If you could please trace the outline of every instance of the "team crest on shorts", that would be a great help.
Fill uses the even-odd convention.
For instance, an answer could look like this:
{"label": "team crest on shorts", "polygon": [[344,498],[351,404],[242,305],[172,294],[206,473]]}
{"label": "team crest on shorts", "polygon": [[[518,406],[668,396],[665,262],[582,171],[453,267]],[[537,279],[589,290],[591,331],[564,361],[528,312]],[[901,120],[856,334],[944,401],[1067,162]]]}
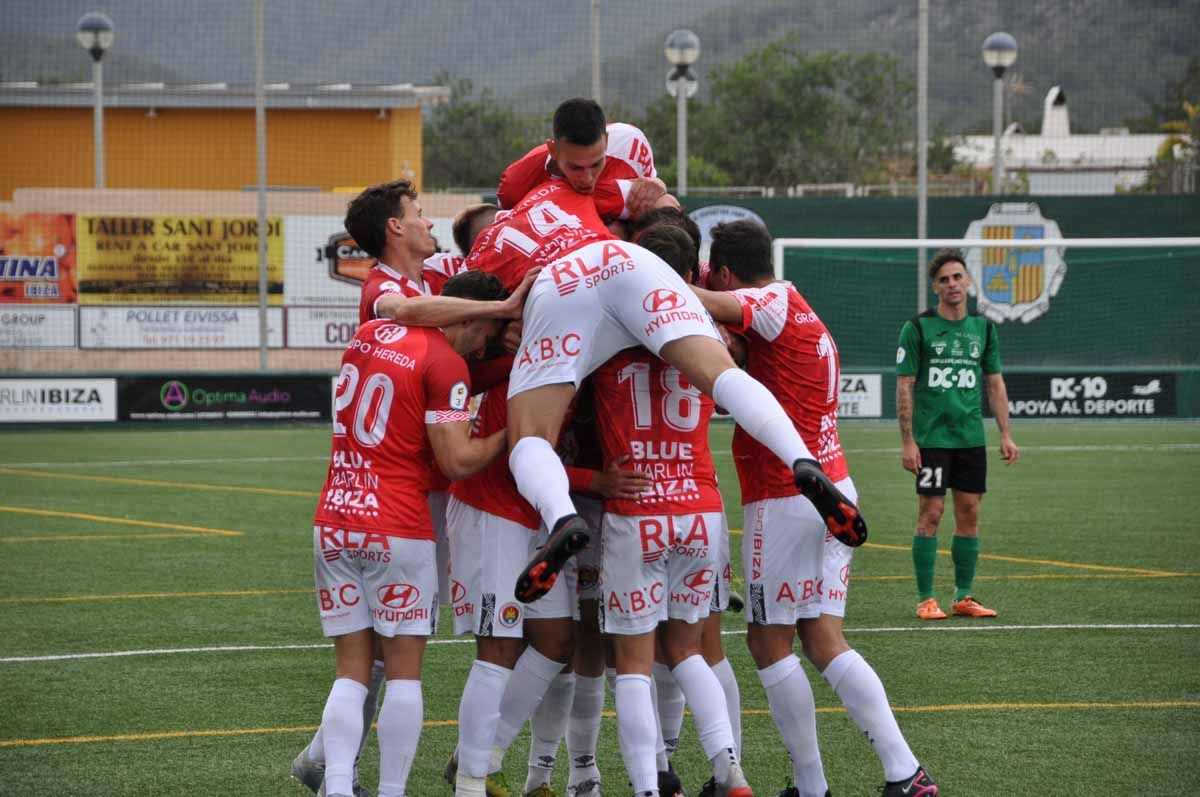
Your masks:
{"label": "team crest on shorts", "polygon": [[[1061,247],[1027,248],[986,247],[967,249],[966,266],[972,281],[971,291],[977,298],[978,312],[994,321],[1020,320],[1026,324],[1047,312],[1051,298],[1057,294],[1067,270]],[[965,234],[966,239],[1046,239],[1063,237],[1056,222],[1044,218],[1037,203],[1002,203],[993,204],[984,218],[971,222]]]}
{"label": "team crest on shorts", "polygon": [[515,603],[510,602],[503,605],[500,609],[498,616],[499,623],[506,628],[511,628],[517,625],[521,617],[521,611],[519,606]]}

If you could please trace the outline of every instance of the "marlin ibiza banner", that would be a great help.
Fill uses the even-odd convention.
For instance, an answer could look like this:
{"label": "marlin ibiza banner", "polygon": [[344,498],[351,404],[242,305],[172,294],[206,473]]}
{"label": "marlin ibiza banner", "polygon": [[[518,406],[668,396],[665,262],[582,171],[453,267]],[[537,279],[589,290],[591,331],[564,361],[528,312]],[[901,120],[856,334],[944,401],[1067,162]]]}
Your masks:
{"label": "marlin ibiza banner", "polygon": [[[1047,312],[1067,273],[1067,267],[1061,247],[971,248],[966,254],[966,265],[971,275],[980,313],[997,322],[1017,320],[1028,323]],[[991,206],[984,219],[973,221],[968,227],[964,237],[974,239],[1045,239],[1062,237],[1058,225],[1053,221],[1044,218],[1038,205],[1034,203],[996,203]]]}
{"label": "marlin ibiza banner", "polygon": [[[227,305],[250,305],[258,303],[258,260],[257,219],[246,217],[106,216],[80,215],[77,223],[80,304],[101,305],[207,303]],[[267,223],[267,287],[269,304],[282,304],[283,291],[283,241],[281,217],[270,217]]]}

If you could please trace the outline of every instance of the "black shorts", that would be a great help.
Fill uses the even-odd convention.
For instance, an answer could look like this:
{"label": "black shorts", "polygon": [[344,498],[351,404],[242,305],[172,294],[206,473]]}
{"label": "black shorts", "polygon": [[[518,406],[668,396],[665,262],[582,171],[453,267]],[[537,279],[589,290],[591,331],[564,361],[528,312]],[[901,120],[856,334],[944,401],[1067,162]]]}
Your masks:
{"label": "black shorts", "polygon": [[969,448],[920,448],[921,465],[916,478],[916,491],[919,495],[944,496],[948,488],[958,491],[982,494],[986,492],[986,448],[981,446]]}

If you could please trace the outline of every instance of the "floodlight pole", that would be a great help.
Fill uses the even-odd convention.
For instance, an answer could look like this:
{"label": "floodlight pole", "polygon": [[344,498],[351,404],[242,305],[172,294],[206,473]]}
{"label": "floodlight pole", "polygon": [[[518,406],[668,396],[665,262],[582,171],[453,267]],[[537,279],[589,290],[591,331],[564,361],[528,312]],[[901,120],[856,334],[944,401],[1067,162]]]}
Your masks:
{"label": "floodlight pole", "polygon": [[260,370],[266,371],[268,366],[269,333],[268,316],[268,234],[265,191],[267,180],[264,73],[265,0],[255,0],[255,115],[257,183],[257,208],[259,347]]}
{"label": "floodlight pole", "polygon": [[[917,89],[918,93],[917,112],[917,150],[918,208],[917,237],[923,239],[928,236],[928,165],[927,161],[928,139],[928,46],[929,0],[918,0],[918,28]],[[924,312],[927,308],[927,293],[925,275],[926,248],[922,246],[918,250],[917,262],[918,312]]]}
{"label": "floodlight pole", "polygon": [[999,195],[1003,190],[1003,174],[1004,168],[1003,163],[1004,159],[1001,141],[1002,136],[1003,104],[1003,72],[1001,68],[1000,75],[994,78],[993,85],[993,129],[994,149],[992,187],[992,194]]}
{"label": "floodlight pole", "polygon": [[103,90],[103,69],[100,57],[93,60],[94,114],[94,170],[95,188],[102,190],[105,186],[105,164]]}
{"label": "floodlight pole", "polygon": [[687,93],[685,80],[681,77],[677,82],[678,89],[676,93],[677,105],[677,188],[678,196],[687,196]]}

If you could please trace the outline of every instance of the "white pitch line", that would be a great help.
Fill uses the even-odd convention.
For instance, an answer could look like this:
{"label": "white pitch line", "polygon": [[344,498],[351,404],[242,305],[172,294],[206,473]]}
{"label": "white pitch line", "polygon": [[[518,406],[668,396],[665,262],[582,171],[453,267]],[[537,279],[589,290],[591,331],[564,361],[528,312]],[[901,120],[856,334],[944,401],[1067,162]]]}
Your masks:
{"label": "white pitch line", "polygon": [[[1200,450],[1200,443],[1164,443],[1162,444],[1108,444],[1086,445],[1050,445],[1046,446],[1030,445],[1021,445],[1021,452],[1085,453],[1090,452],[1151,452]],[[880,447],[876,448],[844,448],[844,452],[850,454],[900,454],[900,447]],[[719,449],[711,452],[714,456],[732,456],[731,452]]]}
{"label": "white pitch line", "polygon": [[156,465],[179,465],[227,463],[262,463],[328,460],[328,455],[320,456],[292,457],[229,457],[182,459],[154,459],[109,461],[39,462],[9,462],[3,463],[10,467],[39,467],[43,468],[62,467],[102,467]]}
{"label": "white pitch line", "polygon": [[[116,467],[158,465],[184,465],[226,463],[263,463],[309,461],[326,461],[327,455],[298,457],[231,457],[176,459],[149,459],[139,460],[48,462],[11,462],[3,463],[11,467],[36,467],[43,468],[66,467]],[[1200,442],[1179,442],[1181,443],[1140,444],[1052,445],[1045,446],[1033,445],[1022,446],[1022,450],[1028,452],[1054,452],[1077,453],[1110,451],[1115,452],[1153,452],[1177,450],[1185,451],[1200,450]],[[896,447],[869,447],[865,448],[845,448],[846,453],[857,454],[898,454],[900,449]],[[723,448],[711,451],[714,456],[731,456],[731,452]]]}
{"label": "white pitch line", "polygon": [[[928,625],[905,627],[879,627],[845,628],[844,633],[967,632],[1059,630],[1177,630],[1200,629],[1200,624],[1067,624],[1011,625],[973,624],[969,625]],[[165,655],[210,653],[329,649],[334,646],[329,643],[309,643],[305,644],[220,646],[135,650],[32,656],[0,657],[0,664],[6,664]],[[430,639],[428,645],[450,645],[469,644],[474,641],[468,638]],[[744,629],[722,631],[723,636],[745,635]]]}

